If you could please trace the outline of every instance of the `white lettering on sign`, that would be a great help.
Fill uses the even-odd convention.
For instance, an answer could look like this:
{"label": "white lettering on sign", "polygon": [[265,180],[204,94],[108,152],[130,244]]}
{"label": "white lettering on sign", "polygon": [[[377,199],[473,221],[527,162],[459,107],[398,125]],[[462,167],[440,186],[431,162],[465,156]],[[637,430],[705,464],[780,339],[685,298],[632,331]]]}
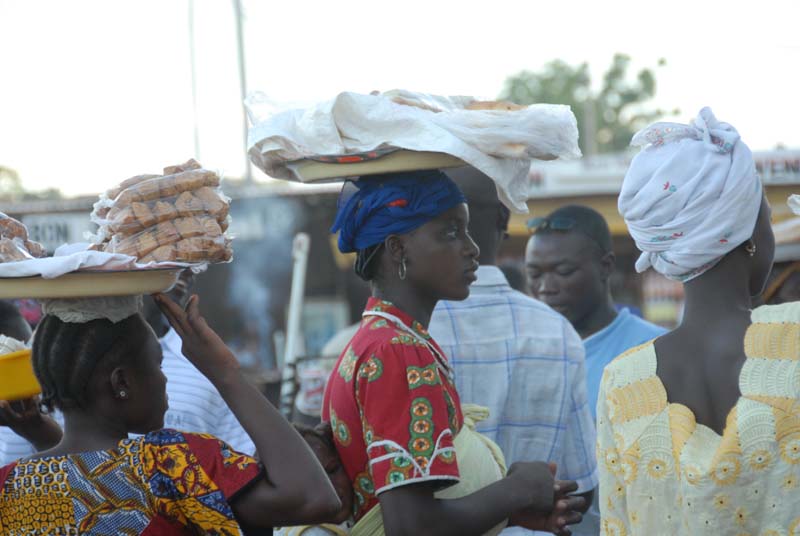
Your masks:
{"label": "white lettering on sign", "polygon": [[85,242],[87,232],[94,233],[96,227],[91,221],[87,213],[51,213],[49,214],[33,214],[21,216],[21,221],[26,225],[30,239],[42,244],[49,252],[53,252],[56,248],[66,243]]}

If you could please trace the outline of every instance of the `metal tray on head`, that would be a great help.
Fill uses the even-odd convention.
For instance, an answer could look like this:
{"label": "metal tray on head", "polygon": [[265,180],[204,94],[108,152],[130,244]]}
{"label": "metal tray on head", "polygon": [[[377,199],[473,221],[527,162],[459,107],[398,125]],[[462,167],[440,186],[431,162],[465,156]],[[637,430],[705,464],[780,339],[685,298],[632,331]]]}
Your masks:
{"label": "metal tray on head", "polygon": [[54,298],[75,298],[150,294],[169,290],[176,282],[183,268],[150,269],[115,271],[93,271],[87,270],[68,273],[52,279],[46,279],[39,276],[8,278],[0,278],[0,299],[27,298],[39,299]]}
{"label": "metal tray on head", "polygon": [[446,168],[460,167],[466,165],[464,161],[448,154],[437,152],[422,152],[391,148],[355,154],[343,155],[322,155],[295,161],[288,165],[300,182],[313,182],[387,173]]}

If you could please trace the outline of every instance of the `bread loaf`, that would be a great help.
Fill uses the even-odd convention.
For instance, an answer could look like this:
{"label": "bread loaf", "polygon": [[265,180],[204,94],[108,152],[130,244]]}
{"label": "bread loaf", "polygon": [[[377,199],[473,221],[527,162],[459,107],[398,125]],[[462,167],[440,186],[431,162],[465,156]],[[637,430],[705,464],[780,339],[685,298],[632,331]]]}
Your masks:
{"label": "bread loaf", "polygon": [[126,180],[118,187],[111,190],[95,204],[92,218],[100,227],[98,236],[105,237],[107,242],[95,245],[94,249],[136,256],[139,263],[160,262],[213,262],[230,260],[232,251],[224,234],[228,226],[229,202],[218,189],[220,178],[216,173],[202,168],[198,162],[192,159],[182,164],[164,168],[164,175],[142,175]]}

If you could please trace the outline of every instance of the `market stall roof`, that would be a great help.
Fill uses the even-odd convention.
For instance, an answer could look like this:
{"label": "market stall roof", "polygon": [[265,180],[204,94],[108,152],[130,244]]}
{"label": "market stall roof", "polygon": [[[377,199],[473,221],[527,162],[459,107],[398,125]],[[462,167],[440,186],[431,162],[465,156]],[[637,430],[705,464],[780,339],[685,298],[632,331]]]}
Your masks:
{"label": "market stall roof", "polygon": [[775,251],[775,262],[783,262],[800,260],[800,218],[795,217],[779,222],[773,225],[776,246]]}
{"label": "market stall roof", "polygon": [[[509,226],[509,233],[514,236],[524,236],[528,234],[527,224],[528,218],[545,216],[559,207],[571,204],[587,205],[601,213],[608,223],[612,236],[623,236],[628,234],[627,228],[617,209],[618,193],[608,193],[584,195],[574,194],[563,196],[556,196],[535,198],[528,201],[529,214],[512,214]],[[789,195],[800,192],[800,185],[792,184],[766,184],[765,188],[768,200],[773,210],[773,222],[779,222],[795,217],[787,205],[787,199]]]}

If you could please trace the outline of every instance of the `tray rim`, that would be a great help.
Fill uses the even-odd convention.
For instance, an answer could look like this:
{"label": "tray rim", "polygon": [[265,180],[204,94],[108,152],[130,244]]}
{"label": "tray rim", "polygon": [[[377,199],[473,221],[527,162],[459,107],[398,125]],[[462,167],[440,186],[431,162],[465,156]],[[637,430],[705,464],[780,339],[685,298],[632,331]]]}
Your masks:
{"label": "tray rim", "polygon": [[0,281],[7,281],[31,279],[40,279],[46,281],[51,281],[69,275],[91,275],[106,274],[139,273],[148,272],[171,271],[183,271],[186,267],[156,267],[152,268],[127,269],[121,270],[95,270],[91,269],[85,270],[77,270],[65,273],[53,278],[44,278],[41,274],[37,275],[13,276],[0,276]]}

